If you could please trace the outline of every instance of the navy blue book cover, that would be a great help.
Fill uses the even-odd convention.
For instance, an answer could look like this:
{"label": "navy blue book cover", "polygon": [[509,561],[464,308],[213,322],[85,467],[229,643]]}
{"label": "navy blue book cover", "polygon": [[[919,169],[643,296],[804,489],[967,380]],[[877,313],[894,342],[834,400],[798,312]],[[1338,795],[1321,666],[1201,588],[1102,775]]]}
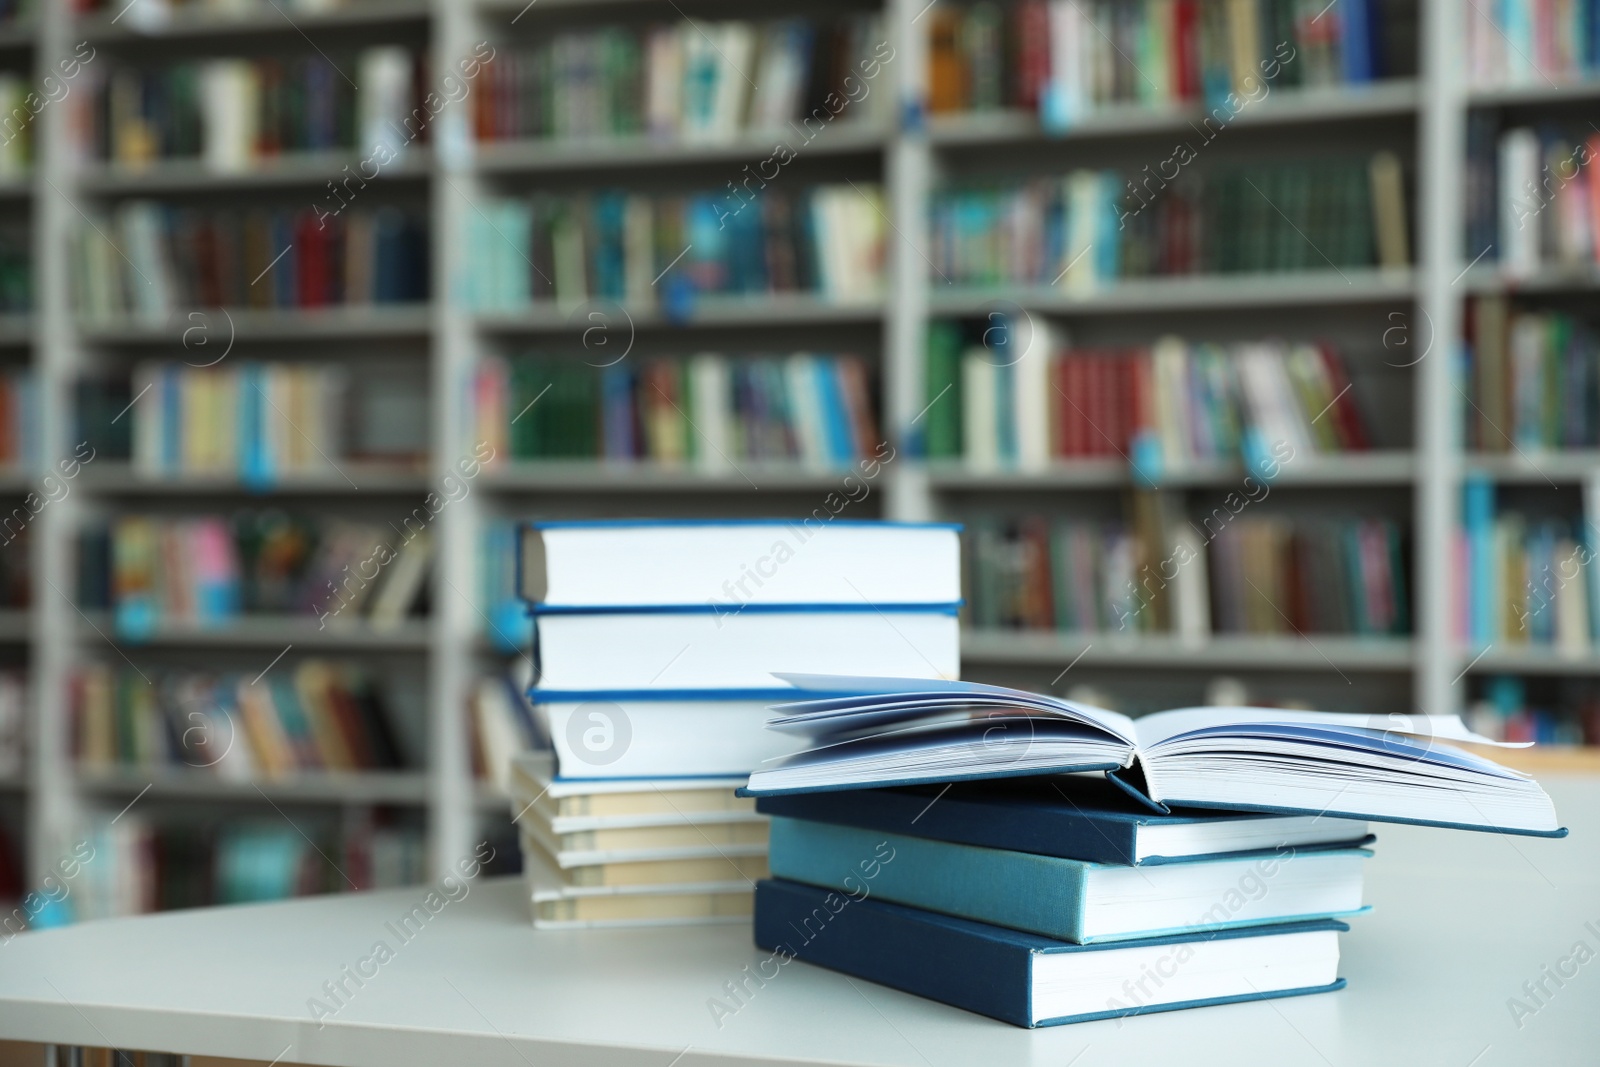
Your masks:
{"label": "navy blue book cover", "polygon": [[[1024,1027],[1083,1021],[1209,1005],[1333,991],[1344,987],[1343,978],[1328,985],[1167,1004],[1154,1004],[1037,1021],[1033,1019],[1032,967],[1035,954],[1126,950],[1130,943],[1080,945],[867,898],[856,899],[836,892],[778,879],[764,879],[757,883],[753,937],[758,947]],[[1145,946],[1318,931],[1348,931],[1348,926],[1333,919],[1246,929],[1152,938],[1136,943]]]}
{"label": "navy blue book cover", "polygon": [[[1103,863],[1136,865],[1136,836],[1141,825],[1205,822],[1248,817],[1230,813],[1162,814],[1103,779],[1076,778],[1066,783],[1044,778],[958,782],[945,786],[929,785],[759,796],[756,809],[761,813],[895,833],[902,833],[958,843]],[[1370,842],[1371,838],[1357,835],[1347,840],[1297,849],[1350,847]],[[1147,857],[1144,864],[1167,862],[1162,857]]]}

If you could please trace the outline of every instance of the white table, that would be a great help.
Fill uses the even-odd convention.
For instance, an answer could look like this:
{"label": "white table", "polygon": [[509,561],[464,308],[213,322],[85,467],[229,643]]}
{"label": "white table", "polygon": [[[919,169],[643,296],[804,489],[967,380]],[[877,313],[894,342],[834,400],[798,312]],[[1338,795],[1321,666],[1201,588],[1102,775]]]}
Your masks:
{"label": "white table", "polygon": [[662,1067],[715,1063],[859,1063],[933,1066],[1012,1063],[1085,1067],[1109,1064],[1445,1065],[1455,1067],[1600,1062],[1600,957],[1589,961],[1518,1028],[1506,1003],[1583,941],[1600,953],[1600,780],[1552,779],[1546,783],[1573,835],[1554,841],[1399,827],[1381,827],[1367,897],[1376,909],[1343,938],[1346,991],[1330,995],[1193,1010],[1030,1032],[807,965],[792,963],[719,1029],[706,1003],[743,967],[762,958],[744,925],[633,931],[534,932],[515,879],[479,882],[462,901],[446,905],[320,1028],[307,1003],[381,939],[399,943],[387,928],[424,896],[414,889],[112,920],[18,937],[0,948],[0,1038],[364,1067],[557,1067],[569,1064]]}

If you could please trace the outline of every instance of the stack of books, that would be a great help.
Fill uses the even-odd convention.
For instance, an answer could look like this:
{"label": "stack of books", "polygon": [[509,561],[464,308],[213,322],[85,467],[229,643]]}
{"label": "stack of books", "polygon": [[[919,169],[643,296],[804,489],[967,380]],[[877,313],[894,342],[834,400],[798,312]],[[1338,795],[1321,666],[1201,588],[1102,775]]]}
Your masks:
{"label": "stack of books", "polygon": [[[958,530],[951,526],[852,522],[823,510],[802,520],[561,522],[523,526],[519,541],[519,592],[533,612],[536,680],[528,696],[553,755],[519,757],[511,772],[510,788],[537,927],[740,920],[750,914],[752,881],[765,870],[766,821],[731,793],[768,760],[795,752],[795,739],[763,729],[766,706],[804,689],[805,673],[910,676],[928,681],[958,676]],[[787,688],[774,672],[789,672],[799,688]]]}
{"label": "stack of books", "polygon": [[1160,815],[1103,781],[1067,784],[1025,778],[1014,784],[862,790],[760,798],[757,810],[772,816],[770,865],[773,878],[757,890],[757,944],[1022,1025],[1091,1020],[1180,1007],[1338,989],[1338,917],[1360,913],[1367,827],[1363,821],[1332,818]]}
{"label": "stack of books", "polygon": [[1444,742],[1488,742],[1451,717],[1389,718],[1232,707],[1191,708],[1130,719],[1113,712],[1022,691],[964,682],[808,677],[814,696],[779,707],[769,726],[808,742],[808,749],[753,774],[745,791],[771,819],[770,878],[756,891],[755,941],[783,962],[798,958],[1027,1027],[1338,990],[1340,918],[1359,913],[1368,819],[1552,837],[1564,836],[1549,799],[1532,779]]}

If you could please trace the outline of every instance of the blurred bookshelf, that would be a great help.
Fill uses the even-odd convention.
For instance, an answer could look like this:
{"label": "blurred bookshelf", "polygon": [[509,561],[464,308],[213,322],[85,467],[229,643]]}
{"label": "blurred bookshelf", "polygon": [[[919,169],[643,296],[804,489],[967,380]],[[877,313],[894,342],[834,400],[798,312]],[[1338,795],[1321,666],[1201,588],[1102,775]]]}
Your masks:
{"label": "blurred bookshelf", "polygon": [[[0,97],[74,61],[71,93],[32,121],[32,161],[19,169],[0,147],[0,370],[29,370],[38,447],[0,463],[0,495],[58,495],[28,520],[26,597],[0,603],[0,671],[28,670],[25,763],[0,773],[0,837],[35,882],[73,841],[132,803],[130,856],[214,803],[224,822],[196,824],[213,863],[269,840],[230,829],[290,805],[328,856],[389,873],[445,869],[483,837],[511,833],[484,734],[527,727],[514,703],[525,626],[508,606],[508,521],[541,517],[722,515],[962,520],[973,570],[963,649],[970,676],[1095,696],[1132,713],[1226,696],[1384,715],[1471,710],[1476,725],[1554,743],[1506,759],[1553,770],[1595,771],[1597,642],[1554,622],[1484,631],[1459,601],[1464,483],[1493,485],[1491,514],[1534,569],[1579,534],[1600,460],[1600,415],[1494,442],[1472,428],[1484,300],[1559,337],[1588,336],[1600,245],[1499,249],[1500,165],[1555,166],[1550,129],[1582,143],[1583,116],[1600,94],[1600,58],[1582,50],[1525,69],[1472,10],[1440,0],[1346,0],[1318,16],[1279,2],[1132,4],[1108,38],[1087,20],[1101,6],[1014,0],[845,8],[825,0],[790,0],[741,24],[721,5],[668,8],[592,0],[348,0],[338,3],[75,2],[0,19]],[[243,684],[321,662],[382,682],[403,760],[235,776],[177,762],[79,766],[75,719],[86,664],[193,685],[189,671]],[[329,602],[261,598],[242,539],[227,551],[240,586],[195,587],[241,604],[209,615],[164,592],[153,617],[116,594],[84,600],[83,536],[133,516],[180,526],[275,512],[326,531],[427,528],[427,576],[404,606],[318,623]],[[343,374],[342,427],[276,438],[203,397],[212,360],[240,395],[288,366]],[[1170,587],[1118,626],[1110,584],[1086,589],[1072,565],[1125,576],[1166,556],[1177,526],[1199,533],[1206,588]],[[651,55],[693,60],[723,91],[690,107],[649,89]],[[1181,441],[1116,397],[1130,366],[1150,367],[1151,397],[1190,412]],[[1262,395],[1223,401],[1160,377],[1238,376],[1247,364]],[[241,140],[245,84],[290,104]],[[25,300],[8,289],[7,247],[30,248]],[[1051,52],[1074,34],[1094,56],[1092,79]],[[1267,476],[1262,448],[1293,430],[1295,455]],[[166,870],[159,902],[195,902],[204,894]],[[1053,359],[1038,379],[1012,366],[1038,340]],[[208,445],[175,453],[150,411]],[[1215,544],[1205,535],[1240,492],[1251,501]],[[1207,21],[1179,35],[1148,20],[1157,11]],[[68,478],[59,466],[86,437],[97,451]],[[1567,208],[1559,195],[1533,209],[1541,226]],[[1360,591],[1318,592],[1332,573]]]}

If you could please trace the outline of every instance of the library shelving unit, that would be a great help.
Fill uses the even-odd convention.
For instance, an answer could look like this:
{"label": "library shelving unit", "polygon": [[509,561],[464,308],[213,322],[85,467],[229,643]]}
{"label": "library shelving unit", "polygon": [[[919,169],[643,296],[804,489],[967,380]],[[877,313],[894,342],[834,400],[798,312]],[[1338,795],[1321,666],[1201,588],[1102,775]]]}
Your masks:
{"label": "library shelving unit", "polygon": [[[895,51],[873,89],[891,96],[883,124],[830,128],[780,179],[881,181],[886,219],[885,299],[841,306],[806,297],[697,299],[689,316],[630,306],[625,324],[639,354],[813,349],[856,352],[872,370],[883,431],[898,451],[848,517],[916,519],[1105,507],[1133,483],[1126,464],[1063,460],[1043,472],[987,471],[918,460],[913,448],[927,403],[923,367],[929,322],[982,318],[997,297],[1094,345],[1145,342],[1168,330],[1204,339],[1326,334],[1340,343],[1380,431],[1376,452],[1296,461],[1273,484],[1273,508],[1315,516],[1361,505],[1410,524],[1413,636],[1395,638],[1218,636],[1193,644],[1172,637],[968,630],[962,651],[970,676],[1062,690],[1081,681],[1126,695],[1137,708],[1194,700],[1217,672],[1243,677],[1262,699],[1300,698],[1379,714],[1458,711],[1474,672],[1600,676],[1600,656],[1576,660],[1529,650],[1460,648],[1451,630],[1452,552],[1462,471],[1483,471],[1509,483],[1576,482],[1600,464],[1600,453],[1516,457],[1463,455],[1451,361],[1466,295],[1501,289],[1499,276],[1463,257],[1461,176],[1468,108],[1579,107],[1600,95],[1593,85],[1468,92],[1461,61],[1462,14],[1454,0],[1419,0],[1417,75],[1348,90],[1278,92],[1240,116],[1211,152],[1232,160],[1256,160],[1327,145],[1391,149],[1406,161],[1414,235],[1410,270],[1151,279],[1084,293],[1038,287],[985,293],[936,284],[926,262],[930,192],[946,178],[1149,162],[1200,115],[1199,109],[1110,109],[1064,131],[1044,129],[1032,114],[926,115],[926,0],[884,0],[886,34]],[[468,703],[474,681],[515,661],[490,645],[476,562],[486,524],[503,517],[810,515],[842,475],[770,462],[725,472],[570,460],[490,466],[437,517],[429,616],[387,632],[318,630],[301,618],[247,618],[220,630],[162,627],[125,653],[154,662],[265,665],[281,650],[369,659],[416,694],[427,765],[412,770],[239,783],[211,775],[77,774],[69,750],[69,674],[88,655],[119,663],[108,620],[75,606],[74,534],[92,516],[136,507],[166,513],[258,503],[380,520],[437,487],[471,446],[462,397],[478,360],[576,340],[571,308],[477,311],[459,296],[476,255],[464,236],[485,199],[545,189],[719,187],[771,149],[765,138],[693,146],[633,140],[474,143],[470,99],[438,113],[428,143],[380,179],[428,208],[432,300],[423,306],[234,313],[236,342],[250,353],[409,360],[423,365],[428,397],[428,463],[418,470],[345,468],[348,476],[290,478],[263,494],[224,477],[144,479],[124,464],[91,462],[68,496],[36,517],[32,608],[0,614],[0,642],[27,655],[33,693],[26,780],[0,784],[0,814],[20,803],[30,881],[38,881],[79,830],[86,809],[114,812],[130,802],[212,806],[259,815],[365,805],[404,807],[425,821],[430,866],[441,871],[507,819],[503,800],[472,779]],[[501,48],[581,25],[751,16],[726,0],[351,0],[318,14],[276,3],[239,17],[182,11],[162,25],[110,14],[76,17],[65,3],[38,3],[36,20],[0,33],[0,63],[27,62],[41,76],[85,40],[99,56],[253,54],[390,40],[428,49],[434,79],[484,41]],[[79,321],[72,312],[69,241],[89,206],[144,195],[234,203],[317,191],[353,159],[346,155],[297,156],[225,176],[188,163],[158,163],[136,171],[73,164],[65,108],[47,106],[36,120],[38,156],[32,180],[0,189],[0,209],[32,212],[35,312],[0,317],[0,350],[31,352],[39,379],[44,462],[71,452],[73,385],[82,370],[181,353],[182,325]],[[1174,471],[1160,485],[1198,508],[1240,482],[1242,467],[1216,463]],[[1593,293],[1592,270],[1519,282],[1523,295]],[[790,0],[760,17],[859,11],[837,0]],[[38,472],[0,480],[0,491],[15,496],[34,483]],[[1397,322],[1409,332],[1404,351],[1385,347]],[[1592,755],[1565,753],[1565,766],[1600,767]]]}

